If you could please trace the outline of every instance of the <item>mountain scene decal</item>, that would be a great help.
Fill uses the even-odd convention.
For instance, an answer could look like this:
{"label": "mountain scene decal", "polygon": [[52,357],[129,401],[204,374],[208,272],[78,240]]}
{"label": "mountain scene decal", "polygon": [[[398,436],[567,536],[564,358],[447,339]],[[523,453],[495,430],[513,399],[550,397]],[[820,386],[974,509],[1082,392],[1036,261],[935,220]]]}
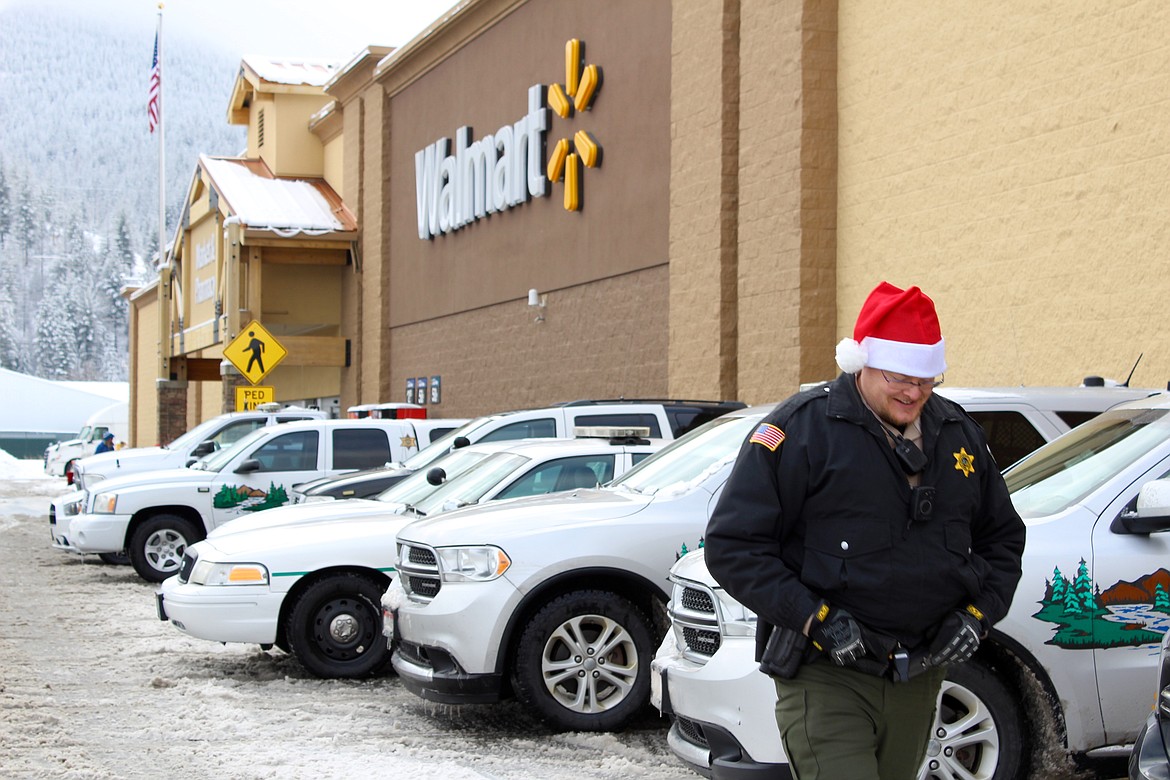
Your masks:
{"label": "mountain scene decal", "polygon": [[1163,634],[1170,626],[1170,572],[1163,567],[1134,581],[1119,581],[1103,591],[1090,578],[1085,560],[1081,558],[1075,577],[1071,580],[1064,576],[1058,567],[1054,569],[1052,579],[1046,581],[1045,596],[1040,602],[1041,608],[1032,617],[1056,625],[1054,636],[1046,643],[1067,649],[1111,648],[1129,646],[1133,647],[1159,643]]}
{"label": "mountain scene decal", "polygon": [[246,485],[240,486],[223,485],[213,498],[213,507],[219,509],[236,509],[240,512],[254,512],[283,505],[288,502],[288,495],[284,487],[271,483],[267,492]]}

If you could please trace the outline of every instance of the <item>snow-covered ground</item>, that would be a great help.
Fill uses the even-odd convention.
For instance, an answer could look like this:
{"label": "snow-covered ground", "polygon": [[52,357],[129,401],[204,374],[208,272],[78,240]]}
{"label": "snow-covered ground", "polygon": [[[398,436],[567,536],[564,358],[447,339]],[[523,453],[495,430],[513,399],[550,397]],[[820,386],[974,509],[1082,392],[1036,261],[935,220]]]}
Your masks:
{"label": "snow-covered ground", "polygon": [[44,476],[40,461],[17,461],[0,450],[0,776],[7,778],[154,778],[162,776],[273,778],[412,777],[450,780],[591,778],[602,779],[690,780],[697,777],[676,762],[666,745],[666,722],[650,711],[623,734],[555,733],[542,726],[514,702],[456,708],[429,704],[407,692],[393,675],[369,681],[324,681],[309,676],[289,655],[252,646],[224,646],[187,637],[155,617],[154,590],[130,569],[52,550],[46,525],[49,498],[67,490],[64,479]]}

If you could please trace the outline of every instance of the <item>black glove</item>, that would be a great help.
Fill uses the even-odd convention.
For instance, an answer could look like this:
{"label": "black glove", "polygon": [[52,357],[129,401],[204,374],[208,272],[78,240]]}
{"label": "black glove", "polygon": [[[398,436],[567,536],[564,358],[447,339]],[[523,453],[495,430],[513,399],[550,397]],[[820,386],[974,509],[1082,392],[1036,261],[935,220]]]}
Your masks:
{"label": "black glove", "polygon": [[939,629],[929,648],[927,662],[931,666],[940,666],[961,663],[968,660],[974,655],[980,644],[980,637],[983,631],[980,619],[968,611],[955,611],[946,617],[940,625]]}
{"label": "black glove", "polygon": [[845,609],[832,609],[823,601],[813,618],[809,633],[809,637],[816,648],[827,653],[834,663],[840,666],[849,666],[865,656],[866,650],[862,637],[860,626]]}

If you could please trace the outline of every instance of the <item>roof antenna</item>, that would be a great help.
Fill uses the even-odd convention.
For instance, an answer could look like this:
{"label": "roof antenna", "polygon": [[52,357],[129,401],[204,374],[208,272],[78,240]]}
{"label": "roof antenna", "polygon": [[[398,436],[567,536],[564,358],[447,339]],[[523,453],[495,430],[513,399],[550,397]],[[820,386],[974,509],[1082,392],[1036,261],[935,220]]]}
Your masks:
{"label": "roof antenna", "polygon": [[1138,364],[1144,355],[1144,353],[1140,353],[1138,358],[1135,362],[1134,366],[1131,370],[1125,382],[1120,385],[1123,387],[1129,387],[1129,383]]}

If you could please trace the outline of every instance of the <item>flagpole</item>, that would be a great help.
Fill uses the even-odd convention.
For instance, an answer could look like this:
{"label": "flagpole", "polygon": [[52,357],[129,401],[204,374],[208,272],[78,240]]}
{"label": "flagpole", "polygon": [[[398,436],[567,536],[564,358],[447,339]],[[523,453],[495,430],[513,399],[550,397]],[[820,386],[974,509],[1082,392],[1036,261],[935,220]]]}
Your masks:
{"label": "flagpole", "polygon": [[159,255],[158,266],[161,270],[166,265],[166,233],[165,200],[166,196],[165,183],[165,126],[164,117],[163,58],[162,15],[163,3],[159,2],[158,7],[158,17],[157,34],[159,80],[158,97],[158,119],[159,199]]}

